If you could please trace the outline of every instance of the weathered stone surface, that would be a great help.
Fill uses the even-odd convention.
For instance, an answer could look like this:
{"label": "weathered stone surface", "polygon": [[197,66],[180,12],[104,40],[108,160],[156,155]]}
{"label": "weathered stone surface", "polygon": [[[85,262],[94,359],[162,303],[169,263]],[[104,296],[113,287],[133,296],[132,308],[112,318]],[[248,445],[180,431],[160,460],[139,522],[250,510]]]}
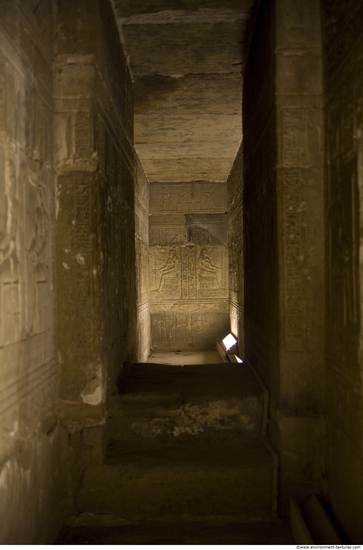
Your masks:
{"label": "weathered stone surface", "polygon": [[109,428],[114,444],[119,440],[136,440],[142,438],[146,440],[173,440],[197,438],[206,440],[212,436],[222,439],[245,435],[256,437],[260,435],[263,418],[263,410],[261,389],[247,365],[237,367],[230,364],[210,365],[186,365],[179,367],[175,365],[157,365],[149,364],[134,365],[124,372],[120,382],[119,406],[109,423]]}
{"label": "weathered stone surface", "polygon": [[[119,0],[115,0],[114,4],[118,14],[121,18],[125,16],[129,17],[135,14],[151,13],[156,12],[170,10],[171,6],[168,0]],[[193,13],[198,6],[201,10],[206,8],[219,10],[221,6],[220,0],[201,0],[196,7],[196,5],[195,0],[176,0],[172,6],[172,10],[189,10]],[[250,9],[251,5],[250,0],[243,0],[238,5],[239,10],[243,13]],[[223,7],[227,10],[236,10],[236,4],[235,0],[223,0]]]}
{"label": "weathered stone surface", "polygon": [[171,246],[167,247],[153,246],[150,250],[150,269],[149,274],[150,280],[152,336],[155,349],[188,349],[190,346],[195,349],[209,349],[214,347],[216,339],[222,334],[228,331],[227,299],[228,293],[227,286],[228,282],[226,269],[228,264],[227,249],[222,246],[188,244],[184,246]]}
{"label": "weathered stone surface", "polygon": [[183,213],[194,213],[203,212],[210,213],[214,212],[219,213],[225,213],[227,205],[227,196],[225,184],[210,182],[206,183],[193,182],[189,183],[179,183],[168,186],[169,185],[156,183],[150,185],[150,214]]}
{"label": "weathered stone surface", "polygon": [[66,475],[64,468],[66,442],[64,433],[55,420],[55,402],[59,380],[59,368],[55,345],[56,334],[55,309],[56,294],[54,270],[55,207],[53,161],[53,111],[52,56],[53,33],[52,6],[44,2],[35,12],[36,2],[18,2],[4,1],[1,6],[0,33],[0,366],[0,515],[1,519],[0,544],[25,544],[42,539],[48,542],[54,538],[60,526],[66,498]]}
{"label": "weathered stone surface", "polygon": [[[170,456],[173,470],[165,478],[162,458],[166,449],[120,447],[130,453],[126,475],[139,476],[136,460],[141,454],[153,466],[139,483],[125,479],[124,465],[102,472],[107,400],[115,390],[115,381],[126,359],[146,360],[152,341],[158,349],[213,349],[215,339],[231,328],[245,346],[246,353],[268,386],[270,397],[269,435],[280,457],[279,484],[283,512],[290,494],[303,501],[308,492],[322,492],[347,539],[359,543],[362,537],[363,439],[361,365],[360,199],[362,174],[362,34],[363,2],[261,0],[244,73],[244,188],[241,175],[241,99],[246,20],[253,2],[228,0],[145,1],[113,0],[118,16],[118,30],[110,4],[105,0],[43,1],[4,0],[1,4],[0,37],[0,499],[1,543],[51,542],[67,503],[75,513],[67,479],[76,491],[87,464],[78,501],[81,510],[88,510],[88,496],[96,513],[105,513],[101,506],[139,518],[137,504],[148,488],[151,499],[143,510],[160,516],[159,495],[169,498],[169,481],[177,480],[176,497],[167,508],[176,518],[182,509],[179,501],[214,515],[207,478],[193,505],[187,498],[200,478],[188,448]],[[225,422],[240,427],[244,417],[234,402],[183,406],[181,396],[168,396],[177,414],[135,422],[135,437],[148,430],[169,435],[168,428],[199,434]],[[194,445],[192,452],[202,455],[217,493],[221,485],[248,492],[253,502],[257,483],[271,481],[271,470],[263,467],[252,483],[240,479],[239,457],[246,449],[239,444],[227,450],[236,469],[227,472],[212,462],[210,445]],[[123,501],[112,489],[120,480],[131,492]],[[232,512],[241,502],[222,497],[217,504]],[[104,500],[95,479],[111,487],[111,498]],[[134,156],[133,91],[135,98],[137,160]],[[321,57],[320,10],[323,14],[324,53]],[[126,59],[119,38],[119,30],[130,56]],[[323,129],[326,135],[325,154],[322,145]],[[133,68],[133,86],[128,65]]]}
{"label": "weathered stone surface", "polygon": [[212,173],[216,181],[221,182],[225,180],[230,170],[231,163],[230,159],[198,158],[179,159],[176,160],[162,159],[145,159],[143,162],[149,178],[151,182],[157,182],[184,181],[206,180]]}
{"label": "weathered stone surface", "polygon": [[192,183],[172,184],[166,185],[158,183],[150,184],[150,237],[149,268],[152,338],[154,349],[199,349],[209,349],[214,347],[217,338],[228,331],[228,287],[227,217],[224,213],[227,205],[226,184],[197,182]]}
{"label": "weathered stone surface", "polygon": [[245,46],[246,28],[253,2],[246,1],[236,6],[224,1],[218,4],[175,4],[166,6],[162,3],[130,6],[114,0],[114,4],[135,83],[135,143],[149,181],[183,181],[199,179],[226,181],[241,139],[241,127],[242,57]]}
{"label": "weathered stone surface", "polygon": [[216,246],[218,245],[227,246],[228,239],[227,222],[227,214],[185,214],[187,234],[187,239],[189,243],[197,244],[202,246],[207,245],[212,245]]}
{"label": "weathered stone surface", "polygon": [[257,437],[262,419],[261,389],[247,366],[215,365],[174,366],[142,364],[125,369],[120,384],[119,407],[110,422],[111,440],[106,452],[104,466],[90,464],[86,469],[77,499],[79,512],[90,511],[95,514],[105,513],[135,521],[143,517],[177,518],[235,517],[243,520],[269,516],[271,509],[271,473],[269,452]]}
{"label": "weathered stone surface", "polygon": [[[57,103],[56,154],[58,173],[58,211],[57,224],[59,304],[60,317],[59,340],[62,361],[61,397],[70,404],[74,415],[78,403],[81,424],[97,421],[92,407],[98,408],[99,423],[103,417],[107,386],[111,391],[121,363],[136,352],[136,299],[135,278],[134,159],[132,137],[132,101],[124,56],[110,6],[96,1],[83,13],[81,1],[74,5],[61,7],[57,14],[57,28],[60,35],[68,37],[66,41],[60,38],[57,42],[56,75]],[[70,16],[69,10],[77,12],[79,38],[70,39],[74,22]],[[114,254],[115,250],[123,250],[122,254]]]}
{"label": "weathered stone surface", "polygon": [[244,255],[243,236],[243,151],[241,145],[227,181],[228,199],[228,239],[229,261],[229,289],[230,311],[230,323],[231,331],[236,337],[238,341],[238,352],[241,358],[244,356],[244,264],[243,259]]}
{"label": "weathered stone surface", "polygon": [[[244,163],[245,167],[244,226],[246,241],[245,328],[246,352],[265,380],[271,391],[272,408],[270,432],[280,452],[282,478],[286,484],[281,502],[285,507],[288,492],[298,494],[304,482],[300,472],[311,470],[316,462],[316,475],[309,477],[319,490],[319,470],[321,476],[321,444],[323,384],[323,293],[324,285],[323,264],[324,244],[323,215],[324,201],[323,184],[322,104],[321,37],[316,22],[319,18],[318,7],[313,1],[300,7],[290,0],[267,2],[261,8],[250,49],[251,55],[246,71],[244,87]],[[298,451],[301,441],[295,440],[297,461],[291,460],[291,451],[287,444],[293,429],[299,430],[299,425],[310,426],[309,443],[315,450],[313,458]],[[268,67],[260,65],[261,73],[255,71],[256,65],[263,58]],[[312,41],[311,28],[318,29]],[[269,92],[258,93],[258,86]],[[267,74],[267,81],[261,78]]]}
{"label": "weathered stone surface", "polygon": [[149,355],[151,342],[150,308],[149,307],[150,298],[149,275],[149,184],[139,159],[137,157],[136,164],[135,191],[135,235],[136,257],[137,297],[137,346],[136,359],[139,361],[145,361]]}
{"label": "weathered stone surface", "polygon": [[362,61],[360,53],[362,49],[361,23],[363,15],[363,2],[349,3],[349,9],[345,9],[339,4],[324,1],[324,52],[326,111],[325,127],[327,204],[326,227],[327,240],[326,255],[327,288],[326,305],[326,386],[327,440],[327,491],[335,517],[352,542],[362,540],[363,532],[360,517],[362,513],[363,456],[362,395],[362,321],[361,242],[362,212],[360,207],[362,187]]}
{"label": "weathered stone surface", "polygon": [[[134,84],[135,114],[138,119],[139,115],[151,113],[163,115],[167,113],[171,115],[197,115],[202,113],[206,114],[242,114],[242,97],[241,74],[231,73],[223,76],[212,74],[193,74],[178,78],[166,75],[134,76]],[[222,142],[218,145],[223,149],[226,145]],[[141,143],[136,146],[141,148]]]}
{"label": "weathered stone surface", "polygon": [[[137,76],[150,74],[171,75],[175,74],[180,75],[204,73],[227,73],[240,71],[239,63],[241,62],[242,51],[240,44],[243,34],[243,23],[239,22],[217,23],[212,22],[201,23],[195,22],[189,23],[167,24],[131,24],[124,22],[122,26],[124,39],[131,61],[131,69]],[[138,44],[141,29],[143,34],[142,47]],[[194,47],[186,50],[184,45],[192,43]],[[155,48],[158,52],[158,57],[155,56]]]}

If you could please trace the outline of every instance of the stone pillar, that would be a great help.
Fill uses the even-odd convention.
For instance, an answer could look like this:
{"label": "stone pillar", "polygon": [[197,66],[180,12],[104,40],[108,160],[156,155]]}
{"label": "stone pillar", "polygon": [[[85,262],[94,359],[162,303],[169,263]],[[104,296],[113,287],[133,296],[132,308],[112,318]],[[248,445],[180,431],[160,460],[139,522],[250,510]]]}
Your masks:
{"label": "stone pillar", "polygon": [[99,343],[100,339],[98,289],[100,283],[97,250],[98,234],[96,174],[97,164],[95,149],[93,124],[96,86],[96,2],[91,0],[85,9],[83,0],[77,0],[71,3],[64,1],[59,2],[56,23],[56,46],[54,94],[55,102],[55,166],[57,173],[57,259],[59,354],[61,366],[61,383],[60,392],[63,416],[69,419],[70,424],[80,421],[86,424],[98,423],[102,420],[105,397],[105,375],[101,361]]}
{"label": "stone pillar", "polygon": [[135,191],[135,235],[136,257],[137,283],[137,343],[136,360],[140,362],[147,361],[150,352],[151,340],[150,305],[149,264],[149,183],[139,159],[137,159],[136,166]]}
{"label": "stone pillar", "polygon": [[326,461],[328,497],[332,512],[351,543],[359,543],[363,536],[362,514],[363,508],[363,405],[362,369],[363,361],[363,311],[362,304],[363,288],[362,265],[363,241],[363,114],[362,109],[363,91],[362,33],[363,1],[351,3],[349,10],[346,5],[333,2],[323,2],[324,24],[325,115],[326,173],[326,264],[327,268],[326,311],[326,386],[325,401],[326,423]]}
{"label": "stone pillar", "polygon": [[258,371],[270,391],[270,413],[269,436],[280,457],[280,491],[281,511],[287,513],[290,495],[302,500],[311,492],[318,490],[323,464],[324,306],[324,217],[322,71],[320,7],[316,0],[261,0],[250,44],[244,79],[243,116],[244,215],[245,337],[246,356]]}
{"label": "stone pillar", "polygon": [[317,489],[317,483],[322,470],[324,350],[324,230],[323,147],[322,72],[320,5],[314,0],[275,0],[275,44],[277,165],[276,170],[277,198],[277,228],[279,295],[279,374],[277,391],[272,396],[271,408],[272,420],[271,433],[278,443],[281,459],[282,506],[286,504],[284,500],[289,494],[302,497]]}
{"label": "stone pillar", "polygon": [[61,366],[61,400],[63,417],[72,431],[102,423],[104,419],[106,395],[116,392],[116,379],[122,368],[123,362],[135,353],[136,323],[134,185],[133,121],[131,82],[110,3],[102,0],[59,0],[56,17],[55,102],[55,165],[57,172],[57,266],[59,333],[59,354]]}
{"label": "stone pillar", "polygon": [[229,259],[229,292],[231,332],[238,338],[238,352],[240,357],[244,357],[244,277],[243,254],[243,166],[242,143],[241,145],[227,180],[228,200],[228,237]]}

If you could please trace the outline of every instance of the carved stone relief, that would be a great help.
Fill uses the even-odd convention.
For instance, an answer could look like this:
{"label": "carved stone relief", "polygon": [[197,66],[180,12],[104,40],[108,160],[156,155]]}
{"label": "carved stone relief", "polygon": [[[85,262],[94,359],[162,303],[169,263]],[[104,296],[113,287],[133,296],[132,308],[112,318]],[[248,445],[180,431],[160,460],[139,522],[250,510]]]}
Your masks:
{"label": "carved stone relief", "polygon": [[[198,345],[214,347],[216,326],[218,331],[229,330],[226,326],[228,291],[227,217],[225,213],[227,205],[226,184],[194,182],[186,184],[150,184],[150,293],[152,317],[152,336],[154,345],[167,350],[168,345],[175,347]],[[204,315],[205,307],[210,313]]]}
{"label": "carved stone relief", "polygon": [[189,212],[193,213],[204,212],[208,213],[217,212],[225,212],[227,203],[226,184],[212,183],[203,183],[181,184],[177,183],[168,185],[156,184],[150,184],[150,214],[161,213],[184,213]]}
{"label": "carved stone relief", "polygon": [[24,165],[20,168],[23,172],[23,177],[28,179],[28,184],[26,188],[27,194],[27,211],[32,214],[27,221],[26,228],[26,247],[25,245],[27,268],[27,326],[26,330],[30,334],[46,330],[49,322],[48,317],[49,314],[46,296],[49,291],[49,284],[48,275],[50,259],[50,244],[49,240],[50,230],[49,201],[49,186],[48,182],[43,180],[44,176],[39,170],[28,170]]}
{"label": "carved stone relief", "polygon": [[[152,321],[153,344],[165,350],[169,344],[181,346],[199,345],[204,347],[215,346],[216,334],[228,330],[228,313],[222,313],[228,309],[227,303],[228,295],[228,260],[226,247],[196,245],[192,244],[170,247],[151,247],[149,252],[150,256],[150,266]],[[206,308],[210,313],[202,313]],[[221,306],[221,313],[216,313]]]}
{"label": "carved stone relief", "polygon": [[306,148],[304,142],[305,136],[304,109],[295,109],[287,108],[282,111],[282,145],[281,152],[284,167],[282,188],[284,247],[284,301],[285,323],[285,351],[301,351],[304,345],[305,331],[305,300],[303,271],[301,262],[304,257],[306,247],[304,233],[305,220],[304,207],[304,198],[302,191],[304,184],[301,168],[305,163]]}
{"label": "carved stone relief", "polygon": [[19,339],[20,333],[20,314],[19,291],[19,262],[18,239],[19,207],[17,185],[14,162],[11,158],[5,158],[4,169],[1,179],[0,200],[0,273],[1,295],[1,326],[0,345],[6,345],[15,342]]}
{"label": "carved stone relief", "polygon": [[156,245],[160,245],[165,246],[186,244],[187,240],[186,235],[185,218],[183,214],[155,214],[150,216],[149,226],[150,230],[149,241],[151,246]]}

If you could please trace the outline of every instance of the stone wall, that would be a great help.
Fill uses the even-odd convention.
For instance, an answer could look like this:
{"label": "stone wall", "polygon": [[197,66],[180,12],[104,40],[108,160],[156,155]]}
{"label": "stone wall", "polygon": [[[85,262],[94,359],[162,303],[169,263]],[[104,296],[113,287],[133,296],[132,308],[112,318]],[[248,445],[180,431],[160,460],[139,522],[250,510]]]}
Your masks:
{"label": "stone wall", "polygon": [[241,144],[227,181],[228,199],[228,237],[229,259],[229,287],[230,309],[230,318],[231,332],[238,338],[238,352],[241,358],[244,356],[244,275],[243,252],[243,152]]}
{"label": "stone wall", "polygon": [[352,542],[360,543],[363,535],[362,519],[363,511],[363,453],[362,338],[361,298],[362,294],[361,254],[363,167],[362,141],[363,129],[362,107],[363,103],[362,71],[363,67],[363,42],[361,28],[363,17],[363,1],[342,4],[323,1],[324,23],[324,52],[326,112],[326,232],[327,236],[326,247],[326,395],[325,399],[327,419],[327,479],[329,500],[338,523]]}
{"label": "stone wall", "polygon": [[324,431],[323,413],[324,365],[324,215],[323,133],[322,46],[320,8],[316,0],[308,0],[301,5],[294,0],[276,0],[276,79],[277,201],[278,212],[279,312],[280,325],[279,344],[279,386],[276,401],[272,395],[271,415],[274,419],[271,424],[271,431],[281,450],[281,481],[285,494],[295,494],[297,498],[304,498],[309,492],[320,491],[323,473]]}
{"label": "stone wall", "polygon": [[51,542],[60,526],[67,495],[67,486],[65,474],[67,431],[58,424],[55,407],[59,382],[59,366],[56,349],[55,244],[55,202],[53,160],[53,7],[51,2],[6,0],[1,3],[0,32],[0,366],[0,516],[1,520],[0,544],[26,544],[30,542]]}
{"label": "stone wall", "polygon": [[301,4],[292,0],[263,1],[250,48],[244,86],[244,157],[246,265],[245,303],[246,353],[261,374],[270,390],[270,417],[269,434],[280,455],[281,510],[286,512],[290,494],[302,500],[311,492],[320,490],[320,483],[323,473],[323,448],[324,426],[323,422],[324,346],[324,229],[322,70],[320,6],[313,0]]}
{"label": "stone wall", "polygon": [[134,186],[133,122],[131,80],[109,2],[79,0],[71,3],[59,0],[56,17],[55,101],[56,121],[57,217],[57,262],[59,329],[59,344],[62,370],[61,383],[62,413],[71,430],[104,422],[106,396],[116,392],[116,380],[124,361],[134,357],[136,350],[136,320]]}
{"label": "stone wall", "polygon": [[275,165],[276,161],[276,141],[275,132],[276,122],[275,99],[275,71],[274,46],[275,37],[274,20],[274,3],[266,0],[261,3],[250,45],[244,77],[243,114],[244,224],[245,306],[245,353],[269,386],[273,385],[273,374],[278,364],[279,329],[278,316],[277,200]]}
{"label": "stone wall", "polygon": [[52,542],[66,511],[74,511],[70,480],[77,485],[86,456],[102,458],[103,433],[101,427],[105,422],[106,396],[116,392],[116,380],[124,361],[136,358],[137,336],[133,121],[131,80],[110,5],[102,0],[86,0],[48,2],[8,0],[2,2],[0,24],[0,423],[0,541],[6,543]]}
{"label": "stone wall", "polygon": [[165,184],[150,183],[150,230],[149,269],[152,344],[154,349],[175,350],[191,350],[214,349],[217,338],[229,330],[228,277],[227,218],[227,192],[225,183],[205,182]]}
{"label": "stone wall", "polygon": [[149,184],[139,159],[137,158],[136,165],[135,188],[135,226],[136,260],[137,290],[137,347],[136,360],[141,362],[146,361],[150,353],[151,339],[150,310],[149,268]]}

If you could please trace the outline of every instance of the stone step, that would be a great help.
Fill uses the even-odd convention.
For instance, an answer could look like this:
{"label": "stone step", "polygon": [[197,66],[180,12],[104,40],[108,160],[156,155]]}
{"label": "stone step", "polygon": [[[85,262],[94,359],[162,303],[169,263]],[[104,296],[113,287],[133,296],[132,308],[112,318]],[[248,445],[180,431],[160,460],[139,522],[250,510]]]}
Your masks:
{"label": "stone step", "polygon": [[263,410],[263,402],[260,388],[247,366],[224,364],[218,365],[201,365],[175,366],[148,364],[135,364],[124,372],[119,384],[120,394],[117,404],[109,418],[108,428],[111,439],[139,439],[140,437],[166,439],[189,437],[205,438],[241,434],[257,436],[261,433]]}
{"label": "stone step", "polygon": [[167,442],[153,441],[144,439],[139,441],[114,441],[108,447],[104,464],[90,466],[85,469],[76,499],[78,513],[107,514],[130,521],[156,520],[223,518],[235,518],[241,521],[258,521],[267,519],[271,516],[272,471],[269,453],[261,441],[245,437],[231,439],[210,441],[197,439],[177,440]]}

